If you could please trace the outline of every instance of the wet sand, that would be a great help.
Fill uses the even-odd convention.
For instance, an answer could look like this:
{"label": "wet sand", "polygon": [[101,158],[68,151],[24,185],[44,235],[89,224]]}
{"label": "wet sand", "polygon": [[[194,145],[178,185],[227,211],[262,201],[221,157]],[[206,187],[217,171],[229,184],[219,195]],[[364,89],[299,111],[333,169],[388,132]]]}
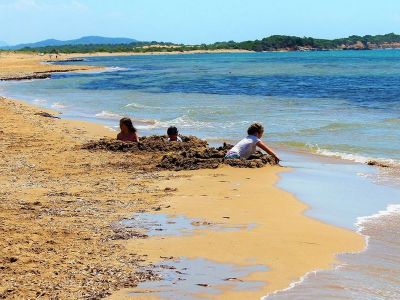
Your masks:
{"label": "wet sand", "polygon": [[[232,263],[238,266],[264,266],[266,270],[252,273],[240,280],[252,282],[262,282],[263,286],[252,290],[237,291],[227,286],[214,287],[211,282],[201,282],[219,290],[222,294],[212,295],[211,299],[257,299],[271,292],[287,287],[289,283],[299,278],[309,271],[331,268],[335,260],[335,253],[359,251],[364,248],[364,239],[352,231],[334,227],[309,218],[303,215],[306,205],[298,201],[290,194],[279,189],[274,186],[282,169],[278,167],[268,167],[257,169],[235,169],[228,166],[214,170],[201,170],[194,172],[180,172],[178,176],[162,183],[161,187],[177,188],[174,194],[164,199],[164,206],[169,207],[162,210],[163,214],[199,219],[203,222],[231,227],[239,225],[244,229],[236,230],[200,229],[189,235],[171,236],[161,235],[138,241],[128,242],[128,247],[132,252],[146,254],[149,260],[155,263],[160,263],[160,257],[183,257],[187,259],[204,258],[221,264]],[[115,295],[114,299],[118,299],[129,291],[125,291]],[[210,297],[205,286],[203,296]],[[178,298],[182,291],[176,290],[175,294]],[[157,297],[157,293],[149,294]]]}
{"label": "wet sand", "polygon": [[[199,219],[207,223],[229,226],[241,225],[244,229],[230,231],[201,229],[190,235],[172,236],[157,236],[136,242],[128,243],[128,247],[134,252],[147,254],[149,259],[155,263],[159,263],[161,257],[205,258],[218,263],[232,263],[239,266],[266,266],[266,271],[252,273],[241,280],[263,283],[262,287],[251,291],[237,291],[222,285],[218,287],[212,286],[213,282],[203,282],[220,291],[217,299],[257,299],[269,293],[286,287],[293,281],[309,271],[331,268],[335,260],[335,253],[358,251],[364,248],[364,239],[352,231],[338,228],[316,221],[301,214],[307,207],[289,194],[273,186],[278,179],[277,173],[282,170],[278,167],[255,169],[234,169],[230,167],[224,167],[216,170],[201,170],[194,173],[188,172],[178,173],[189,177],[177,178],[167,181],[168,187],[178,189],[171,197],[166,198],[164,213],[174,216],[182,216]],[[114,295],[117,299],[130,291],[125,291]],[[174,291],[178,297],[183,295],[181,290]],[[206,296],[207,287],[203,291]],[[252,225],[249,230],[247,225]]]}
{"label": "wet sand", "polygon": [[[364,239],[355,233],[318,222],[303,215],[306,206],[287,193],[274,186],[282,168],[238,169],[227,167],[211,170],[175,172],[159,172],[154,169],[155,154],[138,153],[90,152],[79,147],[91,139],[115,135],[100,125],[47,117],[36,114],[44,111],[56,116],[56,112],[44,110],[13,100],[0,98],[0,146],[2,158],[0,162],[0,263],[2,274],[0,281],[0,298],[15,299],[35,297],[69,299],[107,297],[111,292],[121,290],[113,296],[119,298],[127,295],[125,288],[132,288],[142,281],[158,278],[150,264],[158,263],[165,257],[203,258],[213,262],[234,264],[239,266],[254,265],[266,266],[268,270],[253,272],[242,280],[263,282],[262,288],[255,291],[235,291],[221,287],[222,294],[217,296],[222,299],[253,299],[287,286],[310,270],[329,268],[335,260],[335,253],[361,250],[364,246]],[[114,224],[140,211],[171,214],[197,218],[220,226],[255,224],[254,228],[228,231],[204,228],[185,236],[146,237],[136,230],[122,230]],[[26,65],[26,59],[11,59],[6,68],[2,52],[0,72],[2,78],[30,74],[41,68],[40,59],[34,58]],[[67,66],[42,65],[46,68],[71,68]]]}

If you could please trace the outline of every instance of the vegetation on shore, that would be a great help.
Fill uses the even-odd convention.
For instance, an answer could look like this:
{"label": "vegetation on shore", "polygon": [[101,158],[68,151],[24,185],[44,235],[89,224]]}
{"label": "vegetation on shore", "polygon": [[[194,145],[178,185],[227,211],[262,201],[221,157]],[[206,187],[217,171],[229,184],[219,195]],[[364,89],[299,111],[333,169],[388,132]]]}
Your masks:
{"label": "vegetation on shore", "polygon": [[391,33],[383,35],[370,35],[360,36],[354,35],[346,38],[332,39],[320,39],[309,37],[303,37],[280,35],[274,35],[258,40],[238,42],[231,41],[225,42],[218,42],[211,44],[189,45],[160,42],[134,42],[127,44],[91,44],[73,45],[53,46],[34,48],[27,47],[17,51],[24,52],[53,53],[83,53],[106,52],[134,52],[138,53],[159,52],[175,52],[200,51],[233,50],[243,50],[259,52],[264,51],[302,51],[312,50],[316,51],[321,50],[364,50],[384,48],[400,48],[400,35]]}

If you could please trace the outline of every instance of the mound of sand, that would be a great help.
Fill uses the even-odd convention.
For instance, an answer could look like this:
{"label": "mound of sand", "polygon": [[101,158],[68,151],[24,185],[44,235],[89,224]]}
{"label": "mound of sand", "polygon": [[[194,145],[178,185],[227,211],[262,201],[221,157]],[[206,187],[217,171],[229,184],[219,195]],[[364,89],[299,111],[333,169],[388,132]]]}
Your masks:
{"label": "mound of sand", "polygon": [[216,168],[223,163],[234,167],[247,168],[258,168],[267,165],[275,165],[279,163],[271,156],[258,152],[247,160],[241,159],[224,159],[226,153],[233,145],[225,144],[219,148],[209,147],[207,142],[193,136],[182,136],[182,142],[168,142],[166,136],[151,136],[140,138],[140,143],[126,142],[110,139],[103,139],[96,141],[92,141],[82,146],[83,149],[94,151],[104,150],[118,152],[143,152],[159,154],[159,161],[156,168],[168,170],[187,170]]}

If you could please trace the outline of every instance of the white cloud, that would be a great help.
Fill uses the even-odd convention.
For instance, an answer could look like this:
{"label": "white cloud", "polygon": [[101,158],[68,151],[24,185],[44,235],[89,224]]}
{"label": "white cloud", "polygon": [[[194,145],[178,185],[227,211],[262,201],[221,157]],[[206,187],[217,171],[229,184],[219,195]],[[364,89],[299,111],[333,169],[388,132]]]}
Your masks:
{"label": "white cloud", "polygon": [[12,1],[6,1],[0,4],[0,11],[7,12],[43,12],[54,12],[52,13],[61,12],[85,12],[89,10],[88,7],[81,2],[77,0],[60,1],[58,0],[48,1],[50,0],[16,0]]}
{"label": "white cloud", "polygon": [[4,3],[4,2],[0,4],[0,8],[1,10],[16,11],[33,9],[37,9],[38,6],[36,1],[34,0],[17,0],[15,1],[9,1]]}

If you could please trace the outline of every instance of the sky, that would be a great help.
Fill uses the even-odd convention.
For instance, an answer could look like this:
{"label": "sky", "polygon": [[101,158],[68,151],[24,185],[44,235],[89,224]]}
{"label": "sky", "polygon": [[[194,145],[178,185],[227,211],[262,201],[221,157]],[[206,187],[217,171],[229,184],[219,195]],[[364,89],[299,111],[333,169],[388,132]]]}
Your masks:
{"label": "sky", "polygon": [[33,42],[50,38],[65,40],[90,35],[99,35],[113,37],[128,37],[145,41],[161,41],[190,44],[208,43],[231,40],[238,41],[260,39],[270,35],[277,34],[331,38],[346,37],[350,35],[381,34],[393,32],[400,33],[400,0],[197,0],[48,0],[0,0],[0,40],[12,45],[20,43]]}

